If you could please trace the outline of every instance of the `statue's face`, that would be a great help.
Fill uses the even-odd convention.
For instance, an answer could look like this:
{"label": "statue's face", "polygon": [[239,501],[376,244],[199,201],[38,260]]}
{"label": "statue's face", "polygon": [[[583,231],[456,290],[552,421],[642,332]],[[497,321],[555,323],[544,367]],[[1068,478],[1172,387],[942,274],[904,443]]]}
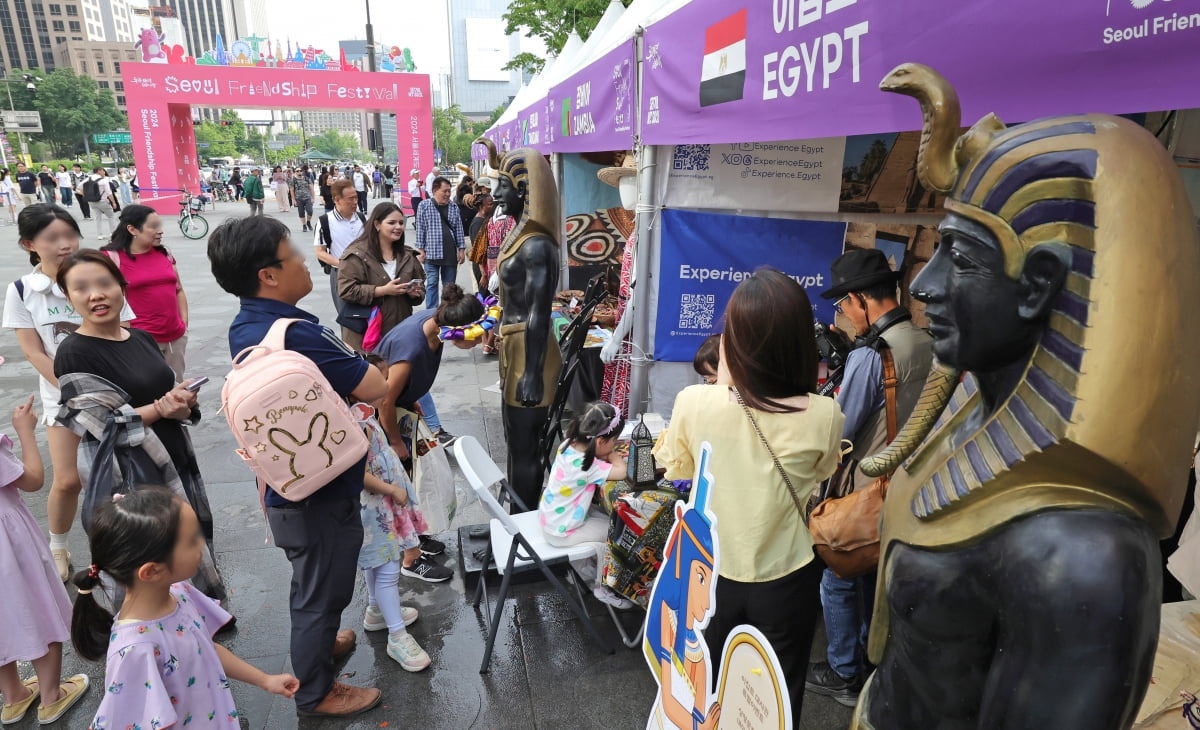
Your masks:
{"label": "statue's face", "polygon": [[1044,323],[1022,311],[1022,304],[1028,299],[1023,281],[1016,281],[1005,275],[1004,256],[998,243],[987,229],[971,221],[949,213],[941,225],[941,242],[932,259],[909,287],[913,297],[925,303],[934,353],[943,364],[965,371],[986,372],[1007,366],[1029,353]]}
{"label": "statue's face", "polygon": [[514,185],[508,177],[501,175],[499,180],[494,197],[497,207],[501,208],[505,214],[517,218],[522,215],[525,205],[525,197],[523,187]]}

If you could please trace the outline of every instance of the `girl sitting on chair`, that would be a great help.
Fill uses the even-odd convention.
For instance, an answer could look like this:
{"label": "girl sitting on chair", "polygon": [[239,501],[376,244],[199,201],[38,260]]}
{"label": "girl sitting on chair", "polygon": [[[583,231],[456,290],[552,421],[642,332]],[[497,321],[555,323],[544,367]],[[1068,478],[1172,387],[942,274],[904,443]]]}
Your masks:
{"label": "girl sitting on chair", "polygon": [[565,440],[557,450],[550,477],[538,505],[539,521],[548,543],[556,547],[563,547],[587,544],[595,548],[595,556],[573,565],[582,577],[591,582],[596,599],[622,609],[632,608],[633,603],[600,583],[600,569],[607,546],[610,518],[604,511],[591,505],[594,496],[606,481],[625,479],[627,469],[625,460],[613,454],[618,438],[624,426],[624,420],[613,405],[598,401],[588,405],[568,425]]}

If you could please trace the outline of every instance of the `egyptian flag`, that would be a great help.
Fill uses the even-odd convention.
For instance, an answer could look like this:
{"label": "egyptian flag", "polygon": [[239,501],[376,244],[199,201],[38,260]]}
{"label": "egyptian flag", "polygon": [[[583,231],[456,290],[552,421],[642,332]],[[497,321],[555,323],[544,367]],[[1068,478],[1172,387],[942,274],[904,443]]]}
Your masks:
{"label": "egyptian flag", "polygon": [[743,9],[707,28],[705,35],[705,44],[700,87],[700,103],[702,107],[743,99],[746,74],[746,40],[747,10]]}

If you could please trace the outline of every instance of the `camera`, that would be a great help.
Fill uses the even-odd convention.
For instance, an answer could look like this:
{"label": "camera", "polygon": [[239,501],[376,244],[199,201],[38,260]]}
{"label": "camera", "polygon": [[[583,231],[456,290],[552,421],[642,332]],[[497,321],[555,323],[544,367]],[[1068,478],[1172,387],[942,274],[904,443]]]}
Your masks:
{"label": "camera", "polygon": [[831,396],[841,384],[843,378],[846,359],[854,345],[845,334],[838,330],[829,327],[819,322],[814,322],[816,344],[820,358],[826,361],[828,374],[826,382],[818,390],[819,395]]}

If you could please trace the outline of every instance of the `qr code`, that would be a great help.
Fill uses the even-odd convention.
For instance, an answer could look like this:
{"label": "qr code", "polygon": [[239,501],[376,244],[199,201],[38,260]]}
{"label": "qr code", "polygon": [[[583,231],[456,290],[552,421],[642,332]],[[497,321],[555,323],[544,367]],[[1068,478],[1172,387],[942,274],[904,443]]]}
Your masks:
{"label": "qr code", "polygon": [[715,310],[715,294],[681,294],[681,301],[678,329],[697,329],[704,330],[711,329]]}
{"label": "qr code", "polygon": [[685,144],[676,146],[673,159],[673,169],[679,171],[709,171],[709,162],[711,151],[711,144]]}

